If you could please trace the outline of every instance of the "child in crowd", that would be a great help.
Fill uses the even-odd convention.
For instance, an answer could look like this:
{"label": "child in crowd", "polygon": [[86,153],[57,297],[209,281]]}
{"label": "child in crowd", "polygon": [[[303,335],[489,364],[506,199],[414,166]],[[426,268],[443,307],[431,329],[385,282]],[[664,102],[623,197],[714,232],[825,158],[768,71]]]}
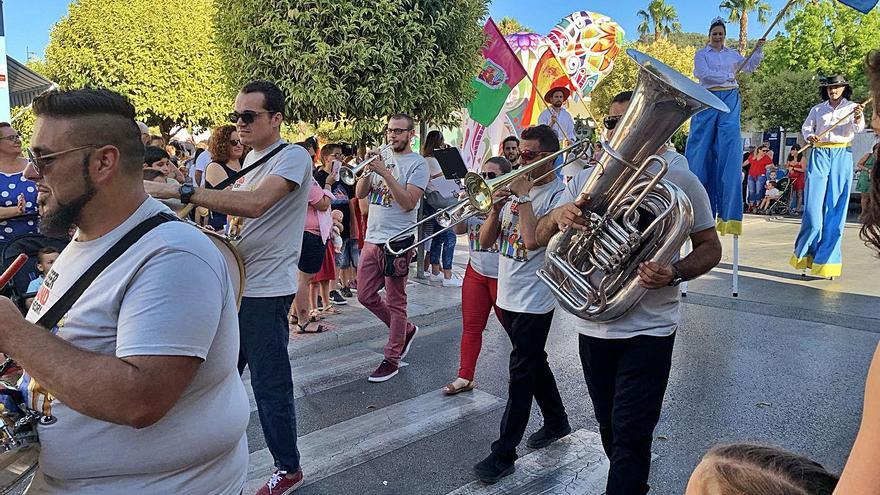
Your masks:
{"label": "child in crowd", "polygon": [[832,495],[838,481],[838,476],[830,473],[821,465],[805,457],[774,447],[746,444],[715,446],[707,453],[692,474],[686,489],[685,495],[752,495],[763,494],[796,495]]}
{"label": "child in crowd", "polygon": [[183,175],[178,168],[171,163],[170,156],[164,149],[153,146],[146,146],[144,152],[144,169],[153,169],[161,171],[166,178],[166,183],[182,184],[185,179]]}
{"label": "child in crowd", "polygon": [[764,197],[758,207],[758,212],[769,213],[769,210],[772,203],[780,198],[782,192],[776,188],[777,184],[776,180],[771,180],[766,183],[765,188],[766,189]]}
{"label": "child in crowd", "polygon": [[44,247],[38,251],[36,268],[42,274],[30,282],[25,297],[25,305],[30,308],[35,296],[42,284],[45,276],[51,268],[60,253],[56,248],[50,247]]}

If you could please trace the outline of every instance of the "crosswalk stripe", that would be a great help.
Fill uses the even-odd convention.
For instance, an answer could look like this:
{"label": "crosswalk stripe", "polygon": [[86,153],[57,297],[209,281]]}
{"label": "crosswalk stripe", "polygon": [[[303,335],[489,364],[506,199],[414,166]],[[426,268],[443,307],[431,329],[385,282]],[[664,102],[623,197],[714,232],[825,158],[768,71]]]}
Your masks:
{"label": "crosswalk stripe", "polygon": [[[506,401],[477,389],[469,393],[445,397],[440,391],[433,391],[351,419],[311,433],[298,439],[298,447],[303,461],[302,466],[306,484],[310,484],[348,469],[447,429],[460,422],[503,406]],[[244,493],[253,493],[267,480],[273,469],[273,458],[266,448],[250,454],[247,487]]]}
{"label": "crosswalk stripe", "polygon": [[[299,398],[309,394],[320,392],[361,379],[365,379],[381,362],[383,358],[382,354],[366,349],[361,348],[353,351],[321,353],[307,358],[296,358],[291,360],[294,391],[294,397]],[[250,379],[246,378],[244,382],[251,412],[257,411]],[[408,366],[407,362],[401,361],[400,367]]]}
{"label": "crosswalk stripe", "polygon": [[491,486],[476,480],[446,495],[527,495],[574,493],[588,495],[601,494],[605,487],[609,463],[601,444],[601,439],[597,433],[580,429],[544,448],[533,452],[519,459],[516,463],[516,472]]}

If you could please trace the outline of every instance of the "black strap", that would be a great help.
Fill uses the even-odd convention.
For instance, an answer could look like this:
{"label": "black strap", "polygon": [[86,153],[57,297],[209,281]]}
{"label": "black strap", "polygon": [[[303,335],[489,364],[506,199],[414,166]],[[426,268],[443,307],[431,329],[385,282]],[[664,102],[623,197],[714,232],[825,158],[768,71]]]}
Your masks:
{"label": "black strap", "polygon": [[94,280],[111,264],[147,233],[156,227],[166,222],[179,220],[175,215],[165,212],[161,212],[140,223],[127,233],[81,275],[77,281],[63,294],[49,310],[40,317],[36,324],[50,331],[70,309]]}
{"label": "black strap", "polygon": [[233,175],[228,177],[217,185],[213,187],[213,189],[222,190],[229,186],[252,170],[268,161],[288,145],[288,143],[282,143],[264,156],[248,166]]}

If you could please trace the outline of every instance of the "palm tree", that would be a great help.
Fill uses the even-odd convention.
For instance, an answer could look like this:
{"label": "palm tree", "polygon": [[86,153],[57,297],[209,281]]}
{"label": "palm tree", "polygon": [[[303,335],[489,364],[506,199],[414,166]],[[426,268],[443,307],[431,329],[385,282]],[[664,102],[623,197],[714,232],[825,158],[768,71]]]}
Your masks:
{"label": "palm tree", "polygon": [[742,55],[746,53],[747,42],[748,14],[753,11],[757,13],[758,22],[763,25],[768,22],[768,15],[771,11],[771,7],[764,0],[724,0],[720,5],[720,9],[728,11],[728,22],[739,22],[740,28],[738,50]]}
{"label": "palm tree", "polygon": [[647,10],[639,10],[637,14],[642,20],[638,27],[638,32],[643,36],[647,36],[653,27],[654,42],[674,32],[680,32],[681,28],[676,9],[672,6],[666,4],[664,0],[651,0],[648,6]]}
{"label": "palm tree", "polygon": [[511,17],[505,16],[498,22],[497,26],[502,35],[506,36],[511,34],[523,32],[534,32],[527,27],[523,26],[519,21]]}

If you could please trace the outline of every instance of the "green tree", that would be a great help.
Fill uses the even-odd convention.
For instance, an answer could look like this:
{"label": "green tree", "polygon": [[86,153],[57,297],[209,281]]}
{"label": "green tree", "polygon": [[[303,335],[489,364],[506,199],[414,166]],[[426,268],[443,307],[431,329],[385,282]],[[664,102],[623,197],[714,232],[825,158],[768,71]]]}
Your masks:
{"label": "green tree", "polygon": [[[600,119],[606,115],[612,99],[618,92],[633,90],[637,81],[639,70],[638,65],[622,51],[620,55],[615,60],[615,66],[611,73],[591,92],[591,109],[596,117]],[[664,39],[653,43],[647,43],[637,42],[626,47],[641,51],[668,65],[681,73],[691,77],[694,67],[693,63],[696,50],[694,47],[679,47]]]}
{"label": "green tree", "polygon": [[753,128],[768,129],[781,127],[789,131],[799,130],[810,109],[819,101],[819,92],[807,89],[817,87],[816,75],[807,70],[793,71],[786,70],[781,72],[767,71],[759,76],[744,75],[740,77],[743,105],[743,120],[751,124]]}
{"label": "green tree", "polygon": [[738,50],[741,54],[745,55],[747,47],[748,33],[748,16],[750,12],[755,12],[759,23],[764,26],[768,21],[768,15],[771,11],[771,7],[767,3],[762,0],[724,0],[720,5],[720,9],[728,11],[728,22],[739,22],[739,39]]}
{"label": "green tree", "polygon": [[506,36],[510,34],[517,33],[526,32],[530,33],[535,31],[523,25],[516,19],[506,16],[497,23],[498,28],[501,33]]}
{"label": "green tree", "polygon": [[653,29],[653,36],[655,42],[675,32],[680,32],[681,28],[676,9],[671,5],[666,4],[664,0],[651,0],[648,6],[647,10],[638,10],[637,15],[642,21],[637,28],[640,35],[647,36]]}
{"label": "green tree", "polygon": [[311,122],[335,121],[354,126],[356,136],[366,136],[377,129],[389,114],[407,112],[424,122],[439,124],[450,121],[453,113],[465,105],[472,96],[471,82],[480,65],[479,51],[484,41],[481,22],[487,14],[487,0],[306,0],[296,3],[285,0],[217,0],[217,25],[236,28],[218,30],[218,38],[231,79],[235,85],[256,77],[274,80],[287,94],[287,119]]}
{"label": "green tree", "polygon": [[[45,66],[46,76],[64,88],[103,87],[116,91],[128,97],[137,110],[138,117],[151,126],[157,126],[166,137],[176,126],[209,125],[218,123],[231,106],[231,93],[224,83],[221,61],[215,44],[212,18],[215,8],[212,0],[188,0],[185,9],[186,23],[174,22],[181,10],[181,4],[176,0],[79,0],[70,4],[68,14],[53,27],[46,51]],[[225,30],[238,30],[240,24],[226,24]]]}
{"label": "green tree", "polygon": [[23,147],[29,147],[35,121],[35,116],[32,110],[28,107],[23,107],[19,106],[11,109],[12,120],[11,124],[21,136]]}

